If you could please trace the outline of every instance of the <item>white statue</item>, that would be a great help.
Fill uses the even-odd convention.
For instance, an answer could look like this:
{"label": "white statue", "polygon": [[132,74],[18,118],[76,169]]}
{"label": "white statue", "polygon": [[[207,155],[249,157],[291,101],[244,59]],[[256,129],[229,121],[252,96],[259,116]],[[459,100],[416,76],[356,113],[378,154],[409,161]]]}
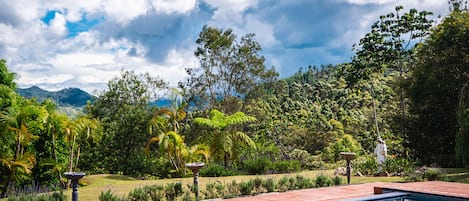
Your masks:
{"label": "white statue", "polygon": [[387,154],[387,147],[385,143],[385,141],[380,138],[378,138],[378,143],[373,153],[377,155],[378,164],[379,166],[378,171],[381,172],[383,166],[386,160]]}

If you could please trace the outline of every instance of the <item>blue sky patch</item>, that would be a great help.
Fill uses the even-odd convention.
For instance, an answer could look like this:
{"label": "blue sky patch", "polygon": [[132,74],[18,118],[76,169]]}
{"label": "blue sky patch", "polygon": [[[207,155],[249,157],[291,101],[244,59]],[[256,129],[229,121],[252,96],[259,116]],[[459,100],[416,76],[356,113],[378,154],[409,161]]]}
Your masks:
{"label": "blue sky patch", "polygon": [[49,25],[51,20],[54,19],[55,15],[55,13],[60,13],[59,11],[55,10],[49,10],[49,12],[48,10],[43,18],[41,18],[42,21],[48,25]]}
{"label": "blue sky patch", "polygon": [[85,14],[85,16],[79,21],[77,22],[68,22],[67,20],[66,26],[68,30],[68,33],[67,38],[69,38],[77,36],[79,33],[88,31],[89,30],[93,27],[97,25],[101,22],[104,21],[104,17],[92,19],[88,19]]}

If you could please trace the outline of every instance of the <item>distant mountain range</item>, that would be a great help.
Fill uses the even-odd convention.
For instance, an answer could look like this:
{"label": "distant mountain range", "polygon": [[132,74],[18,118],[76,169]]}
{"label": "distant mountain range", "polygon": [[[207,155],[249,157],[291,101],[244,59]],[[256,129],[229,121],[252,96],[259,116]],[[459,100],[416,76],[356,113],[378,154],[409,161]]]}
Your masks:
{"label": "distant mountain range", "polygon": [[86,92],[78,88],[68,88],[53,92],[42,89],[36,86],[33,86],[29,88],[21,89],[22,88],[17,89],[17,93],[26,98],[36,98],[40,102],[48,98],[52,99],[56,103],[60,106],[64,106],[83,107],[87,102],[92,100],[93,96]]}
{"label": "distant mountain range", "polygon": [[[88,93],[78,88],[68,88],[57,91],[53,91],[53,92],[42,89],[36,86],[33,86],[29,88],[18,88],[17,93],[26,98],[36,98],[40,102],[41,102],[48,98],[52,99],[58,106],[65,107],[82,107],[86,105],[87,101],[92,101],[94,97]],[[164,107],[171,107],[172,101],[168,99],[162,99],[157,101],[153,101],[149,103],[151,106]]]}

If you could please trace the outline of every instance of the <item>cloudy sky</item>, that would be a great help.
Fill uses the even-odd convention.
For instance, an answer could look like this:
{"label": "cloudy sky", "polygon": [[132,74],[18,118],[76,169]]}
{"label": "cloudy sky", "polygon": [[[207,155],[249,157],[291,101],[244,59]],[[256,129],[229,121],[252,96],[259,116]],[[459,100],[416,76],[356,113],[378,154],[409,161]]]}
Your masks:
{"label": "cloudy sky", "polygon": [[351,47],[370,29],[370,25],[381,15],[392,12],[396,5],[403,5],[406,11],[411,8],[434,12],[434,18],[448,13],[447,0],[246,0],[59,0],[0,0],[0,58],[5,59],[10,69],[18,75],[17,84],[22,88],[35,85],[50,90],[56,90],[68,87],[78,87],[92,93],[106,89],[106,85],[109,80],[119,75],[121,70],[132,70],[138,73],[148,72],[153,75],[162,77],[168,82],[175,85],[186,77],[184,68],[197,66],[197,60],[193,55],[196,46],[195,41],[203,26],[208,25],[225,29],[230,27],[239,36],[255,32],[257,41],[261,44],[267,67],[274,66],[283,78],[309,65],[336,64],[349,61],[352,54]]}

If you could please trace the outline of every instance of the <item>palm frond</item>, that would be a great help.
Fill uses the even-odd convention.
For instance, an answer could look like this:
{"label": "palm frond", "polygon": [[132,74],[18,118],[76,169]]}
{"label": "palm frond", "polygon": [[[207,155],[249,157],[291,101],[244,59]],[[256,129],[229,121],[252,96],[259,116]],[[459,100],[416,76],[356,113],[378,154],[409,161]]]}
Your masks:
{"label": "palm frond", "polygon": [[158,137],[153,137],[151,138],[147,141],[147,142],[144,150],[146,155],[149,155],[150,151],[151,144],[160,140],[160,138]]}
{"label": "palm frond", "polygon": [[238,131],[239,132],[235,132],[233,136],[234,137],[239,141],[247,145],[251,148],[256,149],[256,145],[254,141],[246,134],[242,132]]}

